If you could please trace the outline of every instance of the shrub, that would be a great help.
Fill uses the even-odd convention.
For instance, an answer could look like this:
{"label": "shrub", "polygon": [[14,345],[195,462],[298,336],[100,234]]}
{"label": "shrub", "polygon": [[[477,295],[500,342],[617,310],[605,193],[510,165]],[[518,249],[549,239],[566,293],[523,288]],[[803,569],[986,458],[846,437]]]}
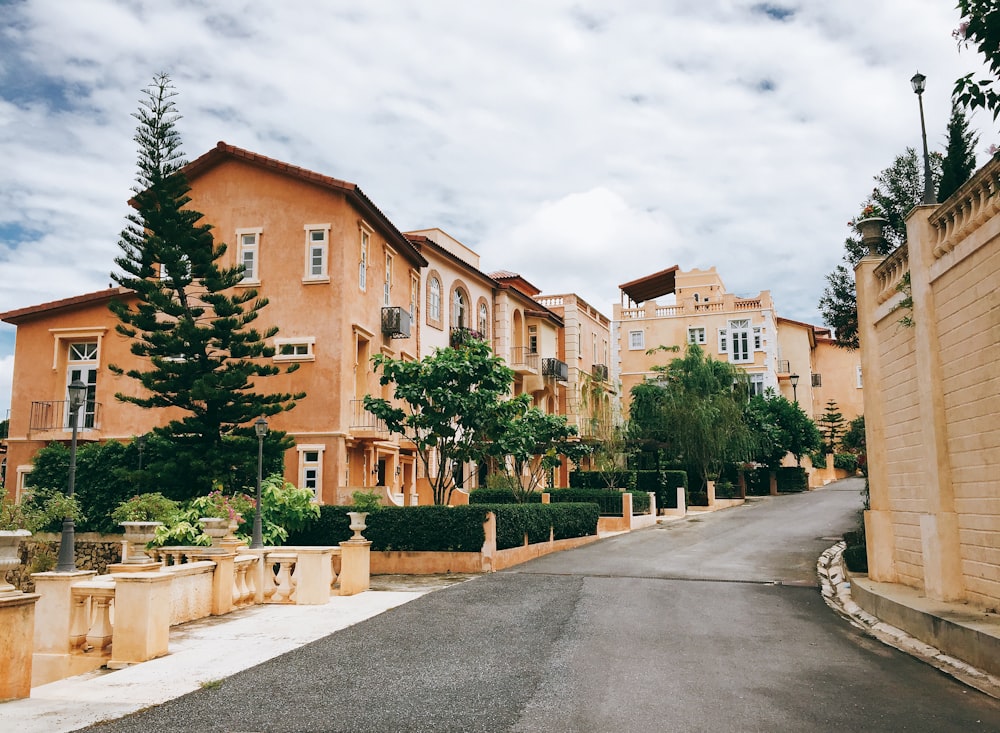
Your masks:
{"label": "shrub", "polygon": [[863,529],[858,530],[850,531],[844,533],[843,536],[845,542],[848,547],[859,546],[866,546],[866,537]]}
{"label": "shrub", "polygon": [[487,508],[497,515],[497,549],[506,549],[523,546],[526,534],[529,544],[549,541],[550,534],[555,540],[596,534],[599,513],[595,503],[572,503],[541,505],[492,505]]}
{"label": "shrub", "polygon": [[843,553],[843,560],[849,571],[860,573],[868,573],[867,558],[867,551],[865,545],[855,545],[847,548]]}
{"label": "shrub", "polygon": [[[484,489],[476,489],[470,492],[469,499],[469,504],[512,504],[519,503],[513,491],[508,488],[486,488]],[[526,503],[542,503],[541,493],[537,492],[533,492],[527,495]]]}
{"label": "shrub", "polygon": [[[579,489],[601,489],[616,488],[630,490],[635,490],[637,481],[636,471],[624,470],[618,470],[609,473],[600,471],[574,471],[569,474],[570,488]],[[612,487],[607,486],[610,479]]]}
{"label": "shrub", "polygon": [[796,466],[790,467],[780,467],[776,470],[777,482],[777,488],[779,493],[787,493],[800,492],[808,490],[808,476],[805,468]]}
{"label": "shrub", "polygon": [[179,511],[180,507],[179,503],[165,497],[159,492],[138,494],[120,503],[111,513],[111,517],[118,525],[124,522],[143,521],[153,521],[166,522]]}
{"label": "shrub", "polygon": [[[620,516],[622,512],[622,494],[626,492],[612,490],[606,489],[562,489],[549,491],[551,503],[576,502],[589,502],[597,504],[602,515],[609,516]],[[638,491],[629,491],[633,496],[633,513],[644,513],[649,511],[649,498],[647,493]]]}
{"label": "shrub", "polygon": [[844,470],[854,474],[858,468],[858,459],[856,455],[849,453],[842,453],[834,455],[834,468]]}

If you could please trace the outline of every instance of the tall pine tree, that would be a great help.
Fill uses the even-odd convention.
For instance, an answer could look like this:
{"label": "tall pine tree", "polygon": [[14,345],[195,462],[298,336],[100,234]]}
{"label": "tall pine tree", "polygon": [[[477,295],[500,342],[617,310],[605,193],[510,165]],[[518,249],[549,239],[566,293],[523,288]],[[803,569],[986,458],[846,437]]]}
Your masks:
{"label": "tall pine tree", "polygon": [[[172,100],[176,93],[167,74],[156,75],[137,111],[138,174],[132,202],[134,209],[118,242],[123,254],[114,260],[122,271],[111,275],[118,284],[135,292],[135,306],[124,300],[112,301],[111,308],[120,321],[116,330],[132,340],[131,352],[142,360],[142,367],[126,369],[113,365],[109,369],[139,381],[143,388],[141,395],[115,394],[118,400],[150,409],[175,408],[186,414],[153,431],[170,442],[173,448],[149,468],[160,482],[157,488],[177,498],[206,493],[216,482],[232,490],[251,484],[255,477],[257,440],[251,422],[292,408],[304,394],[262,393],[256,391],[265,377],[280,373],[269,361],[275,350],[264,343],[278,331],[273,327],[262,333],[251,326],[268,302],[253,289],[233,290],[243,277],[242,266],[224,267],[220,264],[227,247],[214,242],[210,226],[201,222],[202,214],[188,207],[190,188],[183,174],[180,136],[175,125],[179,118]],[[292,443],[286,434],[273,430],[267,437],[268,452],[273,461]]]}
{"label": "tall pine tree", "polygon": [[951,116],[948,126],[948,140],[946,153],[942,165],[942,173],[937,198],[942,203],[970,178],[976,167],[976,158],[974,149],[978,142],[979,136],[969,129],[968,121],[965,114],[957,104],[953,103]]}

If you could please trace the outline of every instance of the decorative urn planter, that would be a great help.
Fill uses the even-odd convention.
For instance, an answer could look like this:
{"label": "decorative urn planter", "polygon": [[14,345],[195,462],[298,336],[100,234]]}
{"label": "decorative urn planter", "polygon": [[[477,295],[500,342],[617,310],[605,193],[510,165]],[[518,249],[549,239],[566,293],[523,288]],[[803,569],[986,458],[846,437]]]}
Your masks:
{"label": "decorative urn planter", "polygon": [[20,565],[20,560],[18,552],[20,541],[31,536],[31,532],[23,529],[19,530],[6,530],[0,531],[0,595],[7,595],[21,593],[11,584],[6,582],[5,577],[6,573]]}
{"label": "decorative urn planter", "polygon": [[203,517],[198,520],[202,526],[204,533],[211,537],[213,546],[220,546],[223,538],[227,537],[230,533],[230,522],[228,518],[210,517]]}
{"label": "decorative urn planter", "polygon": [[128,564],[143,564],[153,562],[151,558],[145,554],[145,545],[155,537],[156,528],[164,524],[158,521],[127,521],[121,523],[125,531],[125,538],[128,543],[128,549],[127,556],[124,562]]}
{"label": "decorative urn planter", "polygon": [[354,533],[349,541],[366,541],[361,533],[367,527],[366,520],[369,512],[363,512],[349,511],[347,513],[350,519],[349,527]]}

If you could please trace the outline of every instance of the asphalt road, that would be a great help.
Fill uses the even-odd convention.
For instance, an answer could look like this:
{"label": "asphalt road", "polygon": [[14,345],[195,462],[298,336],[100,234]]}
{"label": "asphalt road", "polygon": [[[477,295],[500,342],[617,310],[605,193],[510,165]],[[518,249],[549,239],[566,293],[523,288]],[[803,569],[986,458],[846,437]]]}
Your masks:
{"label": "asphalt road", "polygon": [[624,535],[440,590],[192,694],[125,718],[86,729],[101,733],[165,731],[226,731],[230,733],[301,731],[369,731],[608,732],[612,731],[813,732],[853,731],[1000,732],[1000,702],[965,687],[920,662],[863,635],[826,607],[816,586],[815,559],[839,533],[854,526],[860,504],[858,485],[843,484],[812,493],[757,500],[745,506]]}

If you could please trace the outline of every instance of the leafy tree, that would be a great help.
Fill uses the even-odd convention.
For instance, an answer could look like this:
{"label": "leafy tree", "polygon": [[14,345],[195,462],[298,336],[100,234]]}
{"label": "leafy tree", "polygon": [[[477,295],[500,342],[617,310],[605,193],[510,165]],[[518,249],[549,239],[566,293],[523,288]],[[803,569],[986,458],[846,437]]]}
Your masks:
{"label": "leafy tree", "polygon": [[856,454],[863,454],[866,449],[865,420],[863,414],[850,421],[846,430],[841,438],[841,445],[843,449]]}
{"label": "leafy tree", "polygon": [[[876,185],[869,197],[862,203],[860,215],[847,223],[851,231],[844,243],[844,262],[826,277],[827,283],[819,302],[824,323],[834,329],[838,345],[850,349],[858,349],[858,332],[856,294],[853,271],[857,263],[869,253],[862,242],[857,221],[872,216],[881,216],[888,221],[884,231],[884,239],[876,254],[887,255],[906,241],[905,219],[913,207],[921,202],[923,195],[923,167],[914,148],[907,148],[904,154],[897,156],[893,164],[875,177]],[[941,178],[942,158],[939,153],[930,153],[932,181],[936,188]]]}
{"label": "leafy tree", "polygon": [[[142,359],[145,367],[126,369],[110,364],[111,371],[136,379],[143,387],[142,395],[115,394],[117,399],[149,409],[176,408],[187,414],[153,431],[172,442],[172,452],[160,457],[159,472],[183,476],[188,495],[204,494],[216,480],[233,490],[234,467],[253,462],[257,441],[251,423],[254,419],[291,409],[304,394],[258,393],[262,380],[281,371],[268,361],[275,351],[264,342],[278,331],[274,327],[260,333],[252,325],[268,302],[253,289],[232,290],[243,277],[242,266],[226,268],[219,265],[227,247],[214,243],[209,224],[200,223],[202,214],[188,207],[190,190],[183,172],[173,88],[167,75],[156,76],[135,116],[139,121],[135,138],[139,146],[138,174],[133,201],[134,209],[118,243],[123,252],[115,261],[122,271],[111,275],[116,282],[134,292],[137,305],[118,299],[110,305],[120,322],[115,329],[132,340],[131,352]],[[270,431],[266,440],[269,455],[282,452],[293,443],[282,431]]]}
{"label": "leafy tree", "polygon": [[968,120],[960,107],[953,103],[951,116],[948,126],[948,137],[947,148],[942,165],[942,174],[939,185],[937,197],[938,201],[944,201],[969,179],[976,168],[976,156],[974,150],[978,140],[978,135],[969,129]]}
{"label": "leafy tree", "polygon": [[753,396],[747,406],[747,419],[761,439],[753,459],[771,468],[778,468],[787,453],[791,453],[799,465],[802,456],[818,449],[822,442],[820,431],[800,406],[769,390],[765,396]]}
{"label": "leafy tree", "polygon": [[5,439],[8,437],[9,425],[9,419],[5,419],[0,422],[0,439]]}
{"label": "leafy tree", "polygon": [[372,358],[375,369],[381,370],[380,385],[393,387],[393,401],[365,395],[364,408],[385,422],[387,429],[412,441],[432,489],[434,504],[447,504],[456,485],[456,468],[469,461],[482,458],[486,453],[486,443],[496,431],[497,411],[504,410],[513,415],[514,408],[504,404],[513,384],[514,374],[484,341],[469,338],[460,347],[439,349],[420,361],[407,361],[378,354]]}
{"label": "leafy tree", "polygon": [[[749,379],[746,373],[729,363],[715,360],[695,344],[689,344],[683,357],[673,359],[669,365],[653,367],[659,376],[633,388],[629,422],[630,436],[638,441],[655,442],[671,457],[692,467],[703,489],[711,477],[717,475],[723,464],[748,460],[756,453],[757,441],[745,420],[744,409],[749,393]],[[638,414],[634,412],[637,400],[639,404]]]}
{"label": "leafy tree", "polygon": [[953,97],[966,108],[972,110],[983,108],[992,112],[995,121],[1000,114],[1000,86],[995,85],[1000,75],[1000,0],[958,0],[957,7],[961,13],[962,21],[952,35],[958,41],[960,49],[971,44],[984,56],[993,78],[985,78],[973,79],[974,74],[970,73],[956,81],[953,92]]}
{"label": "leafy tree", "polygon": [[527,395],[521,395],[499,404],[495,415],[496,419],[485,447],[485,454],[491,457],[500,473],[505,474],[516,499],[522,503],[533,492],[544,486],[545,479],[550,470],[561,465],[563,456],[577,463],[592,451],[591,447],[578,439],[576,428],[568,424],[564,416],[549,414],[536,407],[529,406]]}
{"label": "leafy tree", "polygon": [[827,453],[831,453],[835,452],[838,442],[844,431],[845,420],[843,416],[840,412],[836,401],[831,399],[827,403],[824,414],[818,420],[825,442],[825,448]]}

